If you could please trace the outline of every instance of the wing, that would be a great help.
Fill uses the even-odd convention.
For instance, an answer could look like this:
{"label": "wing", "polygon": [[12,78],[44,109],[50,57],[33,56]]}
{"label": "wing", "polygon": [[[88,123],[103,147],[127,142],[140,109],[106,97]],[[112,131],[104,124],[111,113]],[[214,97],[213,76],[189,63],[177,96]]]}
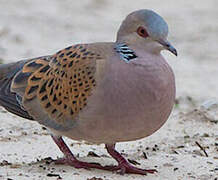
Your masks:
{"label": "wing", "polygon": [[24,60],[17,62],[13,63],[5,64],[0,65],[0,105],[4,107],[7,110],[12,113],[27,119],[33,120],[33,117],[29,115],[29,113],[22,107],[21,102],[21,97],[17,94],[16,93],[11,91],[10,89],[12,81],[17,72],[19,72],[23,67],[25,63],[29,63],[27,62],[34,60],[32,59],[28,60]]}
{"label": "wing", "polygon": [[22,97],[22,104],[25,109],[34,119],[48,127],[58,130],[66,130],[72,128],[75,124],[77,115],[87,104],[87,98],[91,95],[92,91],[96,84],[95,78],[96,66],[96,59],[101,59],[101,56],[88,50],[88,45],[75,45],[60,51],[51,57],[49,61],[42,58],[31,61],[27,63],[23,66],[22,70],[17,73],[12,83],[11,90]]}

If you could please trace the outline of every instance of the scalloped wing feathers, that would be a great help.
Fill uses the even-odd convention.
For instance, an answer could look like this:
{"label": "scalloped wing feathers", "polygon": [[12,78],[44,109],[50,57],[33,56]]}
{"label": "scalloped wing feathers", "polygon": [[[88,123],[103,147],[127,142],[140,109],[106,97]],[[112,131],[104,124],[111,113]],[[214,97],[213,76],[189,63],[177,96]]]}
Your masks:
{"label": "scalloped wing feathers", "polygon": [[21,70],[17,73],[12,82],[11,91],[17,93],[22,99],[22,105],[27,112],[36,120],[40,123],[54,129],[63,131],[72,128],[75,124],[77,115],[87,104],[87,100],[96,84],[95,74],[96,70],[96,59],[101,59],[100,55],[92,52],[87,47],[87,45],[75,45],[60,51],[53,56],[37,58],[24,64]]}

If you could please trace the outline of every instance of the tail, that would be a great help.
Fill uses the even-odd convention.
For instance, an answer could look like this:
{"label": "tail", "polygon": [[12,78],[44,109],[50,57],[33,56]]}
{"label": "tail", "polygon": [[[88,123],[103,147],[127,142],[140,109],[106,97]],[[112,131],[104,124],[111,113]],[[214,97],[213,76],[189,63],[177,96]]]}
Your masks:
{"label": "tail", "polygon": [[12,113],[27,119],[33,120],[33,119],[28,113],[28,112],[23,109],[21,104],[19,103],[21,98],[16,93],[12,92],[11,91],[10,89],[13,78],[16,74],[18,72],[21,70],[25,63],[26,63],[30,60],[22,60],[24,61],[14,62],[16,63],[2,64],[0,66],[0,106],[2,106],[8,111]]}

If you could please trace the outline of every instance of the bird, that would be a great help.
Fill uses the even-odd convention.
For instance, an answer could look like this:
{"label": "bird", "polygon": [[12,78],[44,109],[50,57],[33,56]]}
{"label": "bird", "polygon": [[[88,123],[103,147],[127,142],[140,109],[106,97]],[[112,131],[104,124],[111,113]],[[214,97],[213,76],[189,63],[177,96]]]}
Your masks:
{"label": "bird", "polygon": [[[140,9],[128,14],[121,24],[115,42],[99,42],[75,44],[59,51],[52,55],[43,56],[0,65],[0,105],[13,114],[38,123],[48,128],[52,138],[64,155],[64,157],[53,161],[57,164],[61,164],[73,166],[74,168],[97,169],[120,172],[122,174],[128,173],[145,175],[149,173],[156,173],[157,169],[144,169],[136,167],[130,164],[115,148],[116,143],[127,141],[132,141],[144,138],[156,132],[167,120],[173,108],[175,99],[175,79],[173,71],[170,66],[161,54],[162,50],[167,50],[177,56],[177,51],[168,40],[168,26],[165,20],[158,14],[152,10],[146,9]],[[90,142],[92,144],[104,144],[109,155],[117,161],[117,165],[110,165],[104,166],[98,163],[90,163],[81,161],[76,158],[66,144],[63,138],[64,136],[73,140]]]}

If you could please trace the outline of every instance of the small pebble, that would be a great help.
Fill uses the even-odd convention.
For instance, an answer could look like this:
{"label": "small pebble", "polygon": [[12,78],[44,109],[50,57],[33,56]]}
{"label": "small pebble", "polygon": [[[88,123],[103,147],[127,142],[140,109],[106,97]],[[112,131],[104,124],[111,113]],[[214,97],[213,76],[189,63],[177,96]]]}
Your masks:
{"label": "small pebble", "polygon": [[175,171],[176,171],[179,169],[177,168],[172,169]]}

